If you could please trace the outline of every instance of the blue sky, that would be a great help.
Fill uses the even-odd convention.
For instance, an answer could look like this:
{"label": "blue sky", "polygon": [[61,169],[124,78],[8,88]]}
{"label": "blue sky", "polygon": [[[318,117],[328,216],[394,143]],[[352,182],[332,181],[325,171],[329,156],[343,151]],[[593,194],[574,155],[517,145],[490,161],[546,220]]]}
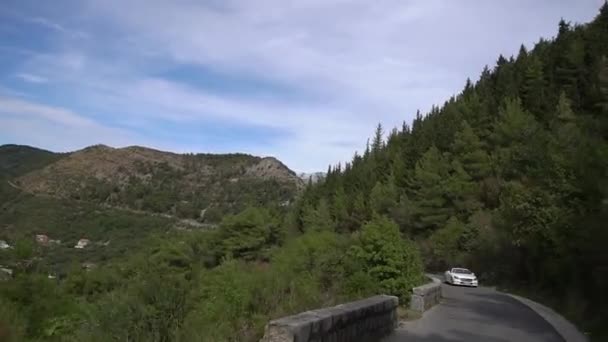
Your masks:
{"label": "blue sky", "polygon": [[379,121],[388,128],[410,121],[418,108],[425,112],[434,104],[440,104],[461,89],[467,77],[476,79],[485,64],[492,66],[500,53],[508,56],[517,52],[521,43],[531,46],[540,37],[553,37],[560,17],[573,22],[587,22],[595,16],[603,0],[376,0],[257,0],[162,1],[152,0],[78,0],[70,1],[4,0],[0,10],[0,143],[26,144],[57,151],[69,151],[100,143],[116,147],[140,145],[178,152],[241,152],[277,157],[297,172],[325,170],[328,165],[349,160],[356,150],[361,151]]}

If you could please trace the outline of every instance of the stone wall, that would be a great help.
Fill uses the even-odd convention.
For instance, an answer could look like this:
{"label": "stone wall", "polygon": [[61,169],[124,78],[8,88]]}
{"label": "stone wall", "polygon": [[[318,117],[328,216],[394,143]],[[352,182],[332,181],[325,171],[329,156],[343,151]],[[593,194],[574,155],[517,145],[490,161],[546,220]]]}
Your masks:
{"label": "stone wall", "polygon": [[394,330],[398,323],[397,309],[398,303],[398,298],[393,296],[380,295],[358,301],[339,305],[334,307],[326,308],[304,312],[299,314],[271,321],[266,327],[264,336],[260,342],[323,342],[327,341],[336,342],[368,342],[377,341]]}
{"label": "stone wall", "polygon": [[432,282],[423,285],[412,289],[413,294],[412,295],[410,303],[410,309],[417,312],[421,313],[429,309],[433,306],[439,303],[442,295],[441,292],[441,280],[434,278],[430,278]]}

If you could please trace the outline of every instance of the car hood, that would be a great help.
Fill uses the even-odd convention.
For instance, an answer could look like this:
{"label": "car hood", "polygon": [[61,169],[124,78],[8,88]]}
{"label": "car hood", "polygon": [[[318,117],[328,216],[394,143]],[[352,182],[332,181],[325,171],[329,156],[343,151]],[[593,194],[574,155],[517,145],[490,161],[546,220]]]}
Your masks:
{"label": "car hood", "polygon": [[453,273],[452,276],[457,277],[461,279],[476,279],[476,276],[473,274],[463,274]]}

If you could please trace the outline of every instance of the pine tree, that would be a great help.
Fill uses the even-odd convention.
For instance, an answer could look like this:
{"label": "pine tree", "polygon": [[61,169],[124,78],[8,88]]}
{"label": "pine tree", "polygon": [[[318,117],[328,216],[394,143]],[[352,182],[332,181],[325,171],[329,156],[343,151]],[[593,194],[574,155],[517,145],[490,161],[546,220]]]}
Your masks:
{"label": "pine tree", "polygon": [[[552,125],[553,141],[552,158],[561,169],[555,171],[554,178],[560,178],[560,181],[564,181],[563,177],[573,177],[571,170],[576,167],[577,153],[579,152],[580,146],[584,141],[577,123],[577,118],[571,107],[571,103],[566,94],[562,92],[559,98],[558,104],[556,108],[556,119]],[[565,174],[570,172],[570,176]]]}
{"label": "pine tree", "polygon": [[379,123],[376,128],[373,140],[372,139],[372,144],[371,149],[372,153],[376,154],[380,153],[381,150],[384,146],[384,142],[383,138],[384,132],[382,125]]}
{"label": "pine tree", "polygon": [[458,160],[452,161],[450,177],[445,181],[446,196],[449,200],[449,206],[455,210],[456,215],[464,220],[482,206],[477,197],[478,191],[478,184],[474,182],[470,175],[466,171]]}
{"label": "pine tree", "polygon": [[535,56],[530,58],[525,74],[521,93],[522,95],[523,103],[526,109],[533,113],[542,120],[544,115],[544,108],[546,87],[543,72],[543,66],[540,60]]}
{"label": "pine tree", "polygon": [[484,149],[481,141],[477,136],[470,125],[465,121],[463,121],[461,129],[455,136],[452,151],[454,156],[462,165],[464,169],[474,180],[478,181],[489,175],[491,169],[489,157]]}
{"label": "pine tree", "polygon": [[390,177],[386,182],[377,182],[377,183],[372,190],[370,196],[370,205],[373,212],[382,215],[386,215],[390,213],[392,209],[396,206],[398,199],[399,193],[395,185],[394,177]]}
{"label": "pine tree", "polygon": [[392,159],[391,170],[391,174],[394,179],[395,184],[397,188],[402,189],[407,188],[411,180],[411,171],[407,164],[406,159],[402,150],[398,150]]}
{"label": "pine tree", "polygon": [[575,108],[579,108],[581,104],[581,91],[580,83],[585,82],[581,80],[583,73],[585,54],[584,43],[575,37],[571,28],[570,24],[562,20],[560,24],[559,34],[555,42],[556,46],[555,81],[560,90],[564,91],[568,97],[572,100]]}
{"label": "pine tree", "polygon": [[500,99],[503,98],[513,98],[518,96],[518,86],[515,75],[515,67],[513,62],[509,62],[505,60],[506,61],[498,61],[496,71],[496,77],[495,90],[494,90],[496,98]]}
{"label": "pine tree", "polygon": [[345,191],[344,191],[343,187],[338,187],[338,188],[333,198],[332,214],[334,222],[336,222],[336,227],[338,232],[348,232],[349,230],[350,216],[348,212],[348,203]]}
{"label": "pine tree", "polygon": [[352,224],[355,228],[359,228],[366,222],[370,219],[370,211],[365,200],[363,193],[360,192],[355,195],[352,210],[351,212]]}
{"label": "pine tree", "polygon": [[523,175],[543,162],[542,158],[538,158],[535,152],[543,148],[541,140],[542,136],[540,128],[533,115],[522,108],[521,101],[517,100],[507,100],[500,110],[500,117],[495,126],[494,133],[492,138],[496,146],[494,157],[497,161],[501,176],[507,179],[511,179]]}
{"label": "pine tree", "polygon": [[441,227],[452,214],[453,209],[448,207],[447,191],[445,185],[446,180],[449,178],[449,165],[437,148],[433,146],[424,154],[415,167],[413,183],[413,194],[412,199],[416,206],[414,217],[414,226],[420,232],[435,229]]}

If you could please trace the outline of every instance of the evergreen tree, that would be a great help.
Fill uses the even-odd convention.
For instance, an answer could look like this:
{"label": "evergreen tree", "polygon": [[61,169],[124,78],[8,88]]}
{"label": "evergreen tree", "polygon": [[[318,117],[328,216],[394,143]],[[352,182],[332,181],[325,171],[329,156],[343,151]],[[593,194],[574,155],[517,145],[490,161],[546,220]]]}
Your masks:
{"label": "evergreen tree", "polygon": [[524,80],[521,93],[522,95],[523,103],[526,109],[535,114],[541,120],[546,118],[543,118],[545,99],[546,88],[543,70],[543,66],[539,58],[534,56],[529,59],[526,71],[524,76]]}
{"label": "evergreen tree", "polygon": [[385,183],[379,182],[377,183],[372,190],[370,196],[370,205],[373,212],[382,215],[387,215],[395,207],[398,200],[399,194],[395,185],[394,178],[390,177]]}
{"label": "evergreen tree", "polygon": [[332,213],[333,221],[336,222],[336,228],[338,232],[348,232],[350,229],[350,217],[348,211],[348,203],[346,194],[343,187],[338,187],[333,199]]}
{"label": "evergreen tree", "polygon": [[453,161],[450,177],[445,181],[446,196],[449,200],[449,207],[453,208],[456,214],[463,219],[465,219],[475,211],[480,208],[481,204],[477,198],[478,190],[478,186],[464,169],[459,161]]}
{"label": "evergreen tree", "polygon": [[534,148],[541,144],[535,141],[538,135],[540,129],[536,120],[529,112],[523,109],[519,100],[507,100],[504,105],[500,110],[500,118],[495,127],[493,136],[493,140],[496,145],[496,149],[494,154],[500,168],[501,176],[508,179],[523,175],[542,160],[535,160]]}
{"label": "evergreen tree", "polygon": [[369,220],[370,216],[370,211],[365,200],[363,193],[359,192],[355,196],[351,213],[352,220],[352,224],[353,228],[360,228],[363,224]]}
{"label": "evergreen tree", "polygon": [[447,190],[445,185],[446,181],[449,177],[449,164],[437,148],[433,146],[422,156],[415,168],[413,182],[413,195],[412,199],[416,207],[414,217],[414,226],[420,232],[441,227],[451,215],[454,210],[448,206]]}
{"label": "evergreen tree", "polygon": [[460,163],[464,169],[474,180],[478,181],[489,175],[491,169],[489,157],[484,149],[481,141],[467,122],[463,121],[462,126],[460,131],[456,133],[452,149],[454,156]]}
{"label": "evergreen tree", "polygon": [[376,128],[374,136],[372,143],[371,150],[373,154],[377,154],[381,152],[381,151],[384,146],[384,142],[383,138],[384,132],[382,125],[379,123]]}

